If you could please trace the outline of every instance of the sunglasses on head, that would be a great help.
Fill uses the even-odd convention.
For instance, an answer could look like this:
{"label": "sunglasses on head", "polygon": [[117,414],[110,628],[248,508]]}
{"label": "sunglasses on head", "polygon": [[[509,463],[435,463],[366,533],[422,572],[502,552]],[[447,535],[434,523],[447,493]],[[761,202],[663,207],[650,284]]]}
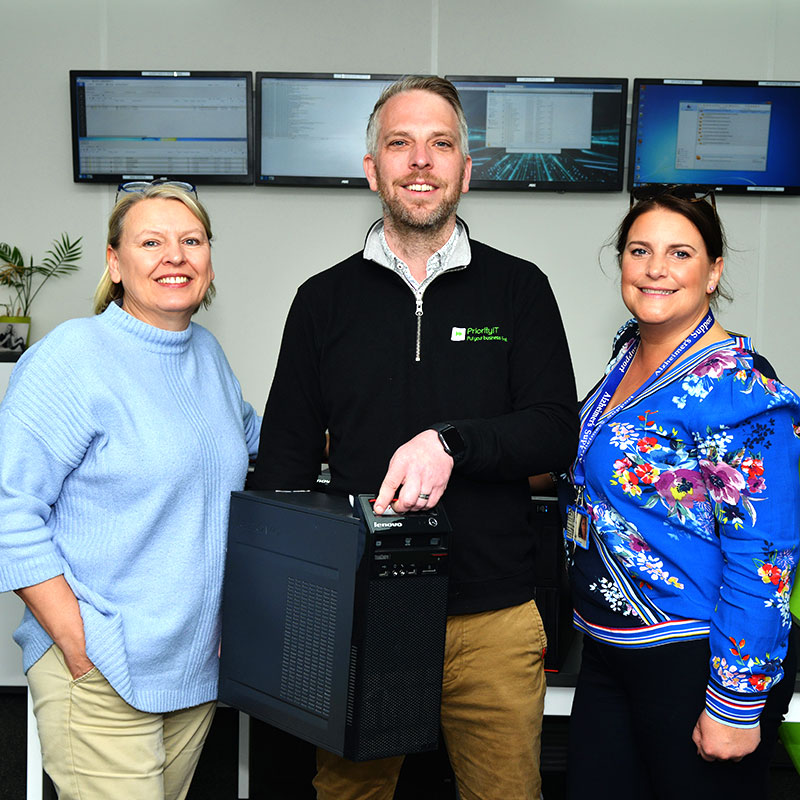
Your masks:
{"label": "sunglasses on head", "polygon": [[191,193],[197,198],[197,190],[195,186],[187,182],[177,181],[162,178],[149,181],[145,181],[141,180],[125,182],[118,185],[117,191],[115,199],[115,203],[118,201],[121,193],[143,193],[148,187],[161,185],[175,187]]}
{"label": "sunglasses on head", "polygon": [[685,184],[650,184],[634,188],[630,194],[630,209],[638,202],[657,199],[666,196],[671,196],[694,203],[708,200],[714,211],[715,215],[717,211],[714,190],[701,185]]}

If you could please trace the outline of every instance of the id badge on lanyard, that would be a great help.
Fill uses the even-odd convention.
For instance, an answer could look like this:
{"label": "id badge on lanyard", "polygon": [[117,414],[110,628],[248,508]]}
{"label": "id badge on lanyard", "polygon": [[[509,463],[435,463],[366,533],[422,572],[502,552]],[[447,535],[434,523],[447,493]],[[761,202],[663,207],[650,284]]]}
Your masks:
{"label": "id badge on lanyard", "polygon": [[[592,442],[599,431],[599,422],[633,359],[639,344],[638,339],[622,359],[611,371],[604,382],[581,412],[582,424],[577,457],[571,470],[571,476],[575,491],[575,501],[567,507],[567,518],[564,533],[565,540],[584,549],[588,549],[591,526],[591,516],[586,504],[585,493],[586,476],[584,464],[586,455]],[[654,383],[682,354],[711,329],[714,323],[713,313],[709,310],[704,318],[690,335],[681,342],[678,346],[635,393],[616,407],[612,413],[615,415],[628,406]]]}
{"label": "id badge on lanyard", "polygon": [[575,504],[567,506],[567,518],[564,533],[565,539],[584,549],[588,549],[589,545],[590,517],[589,510],[584,506],[583,490],[582,486],[577,494]]}

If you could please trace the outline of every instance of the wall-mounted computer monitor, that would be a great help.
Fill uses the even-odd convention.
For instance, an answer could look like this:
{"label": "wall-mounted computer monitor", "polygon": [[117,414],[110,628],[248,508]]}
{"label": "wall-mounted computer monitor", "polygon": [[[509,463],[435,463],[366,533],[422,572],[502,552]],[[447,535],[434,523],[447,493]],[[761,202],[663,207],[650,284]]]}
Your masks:
{"label": "wall-mounted computer monitor", "polygon": [[365,136],[368,119],[382,91],[401,76],[380,74],[256,72],[256,183],[263,185],[325,186],[336,187],[364,187],[368,185],[363,170],[362,162],[366,151]]}
{"label": "wall-mounted computer monitor", "polygon": [[194,183],[244,184],[253,182],[252,111],[252,73],[224,71],[112,71],[70,70],[70,81],[73,148],[73,175],[76,182],[116,183],[127,180],[166,178]]}
{"label": "wall-mounted computer monitor", "polygon": [[798,194],[800,186],[800,82],[673,79],[637,79],[634,83],[628,184],[631,189],[652,184],[692,184],[729,193]]}
{"label": "wall-mounted computer monitor", "polygon": [[535,191],[620,191],[623,186],[627,93],[628,83],[626,78],[501,77],[465,76],[447,76],[457,87],[469,126],[469,148],[473,163],[471,188]]}

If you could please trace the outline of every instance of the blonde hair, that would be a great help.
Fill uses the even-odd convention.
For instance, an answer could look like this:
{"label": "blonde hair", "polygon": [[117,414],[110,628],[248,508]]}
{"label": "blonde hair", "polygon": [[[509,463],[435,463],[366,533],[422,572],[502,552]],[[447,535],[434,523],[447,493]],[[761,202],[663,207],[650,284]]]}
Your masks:
{"label": "blonde hair", "polygon": [[[183,203],[202,224],[209,242],[212,238],[210,218],[205,208],[192,193],[178,186],[167,183],[149,185],[144,191],[125,193],[118,199],[110,215],[108,226],[107,246],[115,250],[119,247],[122,237],[125,219],[129,210],[137,203],[147,199],[172,199]],[[122,299],[124,295],[124,285],[112,281],[107,264],[95,291],[93,309],[95,314],[101,314],[111,303]],[[212,281],[201,303],[201,307],[208,308],[216,292]]]}

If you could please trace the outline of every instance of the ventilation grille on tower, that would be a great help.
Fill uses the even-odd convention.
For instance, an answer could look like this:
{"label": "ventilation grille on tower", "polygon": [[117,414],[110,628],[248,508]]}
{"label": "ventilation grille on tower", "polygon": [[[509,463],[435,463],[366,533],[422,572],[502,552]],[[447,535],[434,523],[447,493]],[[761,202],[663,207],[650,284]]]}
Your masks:
{"label": "ventilation grille on tower", "polygon": [[335,624],[338,598],[335,590],[289,576],[287,587],[286,615],[284,629],[280,692],[281,699],[327,719],[330,713]]}
{"label": "ventilation grille on tower", "polygon": [[[359,760],[383,757],[388,754],[434,749],[438,743],[447,578],[438,576],[419,580],[379,580],[371,582],[365,643],[360,655],[361,692],[357,698],[355,712],[360,717],[355,758]],[[440,608],[440,614],[431,614],[431,608]],[[432,623],[438,617],[440,624]]]}

